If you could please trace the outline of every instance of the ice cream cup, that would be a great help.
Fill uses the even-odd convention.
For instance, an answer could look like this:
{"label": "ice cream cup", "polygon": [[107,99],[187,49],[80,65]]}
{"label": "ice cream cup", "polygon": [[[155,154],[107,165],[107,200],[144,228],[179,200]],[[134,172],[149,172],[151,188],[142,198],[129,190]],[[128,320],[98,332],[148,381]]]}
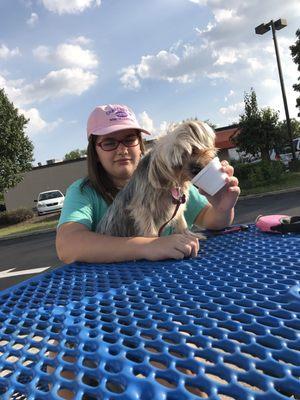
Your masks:
{"label": "ice cream cup", "polygon": [[221,170],[222,166],[218,157],[216,157],[206,165],[191,181],[196,186],[204,191],[208,194],[212,196],[216,194],[226,183],[227,174]]}

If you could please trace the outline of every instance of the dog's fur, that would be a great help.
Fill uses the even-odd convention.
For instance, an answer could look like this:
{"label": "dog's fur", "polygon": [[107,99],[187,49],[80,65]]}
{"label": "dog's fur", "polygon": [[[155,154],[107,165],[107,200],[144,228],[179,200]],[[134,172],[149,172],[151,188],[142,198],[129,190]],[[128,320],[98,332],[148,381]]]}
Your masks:
{"label": "dog's fur", "polygon": [[[172,217],[176,206],[172,201],[171,188],[179,188],[184,193],[188,202],[189,187],[191,179],[216,155],[215,140],[215,135],[212,129],[205,123],[198,121],[188,121],[175,126],[170,132],[158,139],[156,144],[142,159],[127,185],[119,192],[106,213],[99,223],[97,229],[98,233],[124,237],[137,236],[157,236],[161,226]],[[185,204],[179,206],[176,216],[169,223],[174,229],[174,233],[182,233],[188,230],[184,216]]]}

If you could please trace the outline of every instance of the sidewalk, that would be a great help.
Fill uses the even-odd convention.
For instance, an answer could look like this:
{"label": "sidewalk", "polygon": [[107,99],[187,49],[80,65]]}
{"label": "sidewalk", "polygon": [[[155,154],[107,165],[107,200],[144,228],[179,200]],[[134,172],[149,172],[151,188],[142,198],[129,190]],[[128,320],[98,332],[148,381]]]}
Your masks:
{"label": "sidewalk", "polygon": [[9,236],[0,237],[0,241],[2,241],[19,238],[30,236],[37,236],[37,235],[46,233],[55,232],[56,230],[56,228],[50,228],[46,229],[43,229],[35,231],[27,232],[17,234],[7,235]]}
{"label": "sidewalk", "polygon": [[239,197],[238,201],[241,201],[253,198],[258,198],[271,195],[276,195],[282,193],[286,193],[295,192],[300,190],[300,187],[295,187],[297,188],[292,188],[280,190],[269,192],[262,193],[250,195],[242,196]]}

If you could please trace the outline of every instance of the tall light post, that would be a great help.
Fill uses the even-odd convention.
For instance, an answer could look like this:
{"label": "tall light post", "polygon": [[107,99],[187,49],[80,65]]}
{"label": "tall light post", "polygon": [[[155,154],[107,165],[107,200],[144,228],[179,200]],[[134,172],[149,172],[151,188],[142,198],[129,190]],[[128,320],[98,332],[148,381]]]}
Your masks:
{"label": "tall light post", "polygon": [[283,79],[280,59],[277,42],[276,35],[276,30],[279,30],[287,26],[287,21],[284,19],[279,19],[274,22],[273,20],[265,24],[265,23],[260,25],[255,28],[255,33],[261,35],[265,34],[267,32],[272,28],[272,32],[275,49],[277,63],[280,82],[285,112],[286,118],[287,127],[292,153],[292,158],[294,162],[296,159],[295,152],[293,144],[293,140],[291,127],[289,114],[288,107]]}

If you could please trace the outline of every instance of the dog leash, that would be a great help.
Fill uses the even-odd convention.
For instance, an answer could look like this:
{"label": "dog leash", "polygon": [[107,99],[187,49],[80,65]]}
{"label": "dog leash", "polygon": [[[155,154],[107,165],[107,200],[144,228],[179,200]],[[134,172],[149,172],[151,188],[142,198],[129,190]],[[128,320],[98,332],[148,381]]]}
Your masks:
{"label": "dog leash", "polygon": [[172,188],[171,191],[172,199],[172,203],[176,205],[174,212],[171,218],[161,226],[158,232],[158,236],[160,237],[162,232],[164,229],[175,216],[181,204],[184,204],[186,201],[186,197],[184,193],[181,193],[181,191],[179,187],[175,188]]}

